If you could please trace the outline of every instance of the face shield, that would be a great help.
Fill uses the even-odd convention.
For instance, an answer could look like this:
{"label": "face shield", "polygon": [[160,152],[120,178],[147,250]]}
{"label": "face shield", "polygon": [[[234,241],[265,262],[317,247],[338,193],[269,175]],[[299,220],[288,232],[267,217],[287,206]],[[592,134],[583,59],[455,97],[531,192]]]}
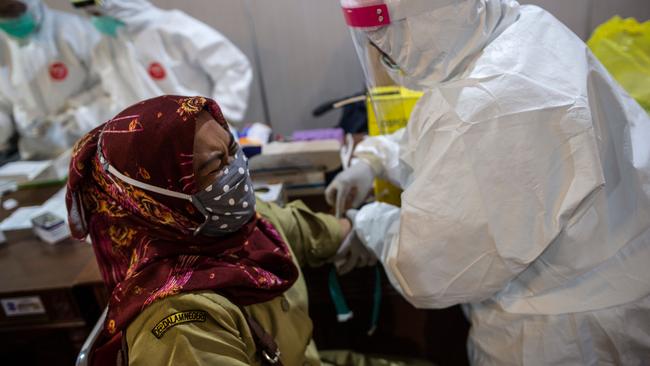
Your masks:
{"label": "face shield", "polygon": [[431,8],[431,0],[408,0],[408,6],[404,6],[405,1],[393,0],[341,0],[344,17],[350,29],[354,45],[364,73],[368,94],[369,135],[389,134],[405,126],[410,116],[411,111],[421,94],[404,88],[409,85],[405,79],[406,73],[387,44],[378,45],[378,40],[382,39],[381,35],[386,33],[391,25],[405,18],[411,14]]}
{"label": "face shield", "polygon": [[[391,48],[377,43],[388,30],[392,23],[400,20],[410,14],[400,1],[380,0],[341,0],[345,19],[350,29],[354,45],[364,73],[367,90],[368,135],[373,136],[390,134],[406,126],[415,105],[423,93],[407,89],[408,82],[405,78],[405,72],[391,53]],[[375,182],[375,199],[395,205],[400,205],[400,190],[384,180],[378,179]],[[420,9],[425,5],[430,6],[430,1],[408,0],[412,6],[411,10]]]}

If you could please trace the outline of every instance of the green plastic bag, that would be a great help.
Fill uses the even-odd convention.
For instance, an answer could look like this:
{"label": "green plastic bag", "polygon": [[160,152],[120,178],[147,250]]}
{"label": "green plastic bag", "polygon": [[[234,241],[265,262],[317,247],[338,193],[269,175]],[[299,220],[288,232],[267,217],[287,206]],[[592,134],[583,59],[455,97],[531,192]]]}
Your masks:
{"label": "green plastic bag", "polygon": [[588,45],[596,56],[614,77],[643,108],[650,113],[650,21],[641,24],[633,18],[623,19],[617,15],[597,28],[589,41]]}

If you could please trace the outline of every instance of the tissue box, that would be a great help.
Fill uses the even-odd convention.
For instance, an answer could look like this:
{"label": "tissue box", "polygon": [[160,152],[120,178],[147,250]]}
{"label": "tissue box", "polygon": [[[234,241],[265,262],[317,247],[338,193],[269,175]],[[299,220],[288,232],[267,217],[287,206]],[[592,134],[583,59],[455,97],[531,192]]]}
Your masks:
{"label": "tissue box", "polygon": [[48,212],[35,217],[31,220],[35,234],[44,241],[50,244],[55,244],[71,236],[69,228],[64,219],[51,213]]}

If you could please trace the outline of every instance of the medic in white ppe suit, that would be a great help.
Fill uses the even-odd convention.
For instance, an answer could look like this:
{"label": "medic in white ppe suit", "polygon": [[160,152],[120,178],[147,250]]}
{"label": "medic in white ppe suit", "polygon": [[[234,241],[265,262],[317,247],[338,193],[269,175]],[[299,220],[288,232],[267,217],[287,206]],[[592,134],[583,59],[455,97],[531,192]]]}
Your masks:
{"label": "medic in white ppe suit", "polygon": [[0,4],[0,151],[6,152],[14,148],[12,138],[17,133],[20,154],[23,159],[45,159],[55,157],[73,145],[77,139],[103,121],[107,115],[97,100],[102,93],[97,79],[90,77],[89,64],[91,52],[100,37],[93,27],[80,17],[50,9],[39,0],[2,0]]}
{"label": "medic in white ppe suit", "polygon": [[378,255],[393,284],[413,305],[422,308],[440,308],[467,303],[472,326],[468,344],[472,364],[507,365],[642,365],[650,362],[650,117],[612,78],[577,36],[544,10],[509,0],[342,0],[342,4],[367,74],[372,67],[366,46],[378,48],[383,55],[383,64],[397,83],[425,93],[414,109],[407,127],[392,135],[367,138],[354,151],[359,162],[339,175],[327,190],[329,202],[364,201],[374,176],[388,179],[404,189],[401,208],[374,202],[361,208],[353,222],[360,240]]}
{"label": "medic in white ppe suit", "polygon": [[82,9],[92,17],[92,24],[105,35],[93,54],[94,69],[100,75],[105,89],[112,97],[112,109],[116,112],[142,100],[166,94],[207,96],[216,100],[222,108],[223,114],[229,122],[240,122],[244,117],[247,107],[252,75],[250,63],[244,54],[224,36],[205,24],[179,10],[164,10],[156,7],[146,0],[71,0],[74,6]]}

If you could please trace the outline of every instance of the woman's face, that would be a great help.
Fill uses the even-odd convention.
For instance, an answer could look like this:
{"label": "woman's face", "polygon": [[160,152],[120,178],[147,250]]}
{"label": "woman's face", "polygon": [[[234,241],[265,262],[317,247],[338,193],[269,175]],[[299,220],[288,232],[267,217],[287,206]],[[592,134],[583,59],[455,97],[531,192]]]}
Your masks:
{"label": "woman's face", "polygon": [[231,162],[236,149],[236,145],[232,138],[231,134],[218,123],[207,111],[203,111],[197,117],[195,130],[193,168],[200,189],[204,189],[215,181],[223,168]]}

